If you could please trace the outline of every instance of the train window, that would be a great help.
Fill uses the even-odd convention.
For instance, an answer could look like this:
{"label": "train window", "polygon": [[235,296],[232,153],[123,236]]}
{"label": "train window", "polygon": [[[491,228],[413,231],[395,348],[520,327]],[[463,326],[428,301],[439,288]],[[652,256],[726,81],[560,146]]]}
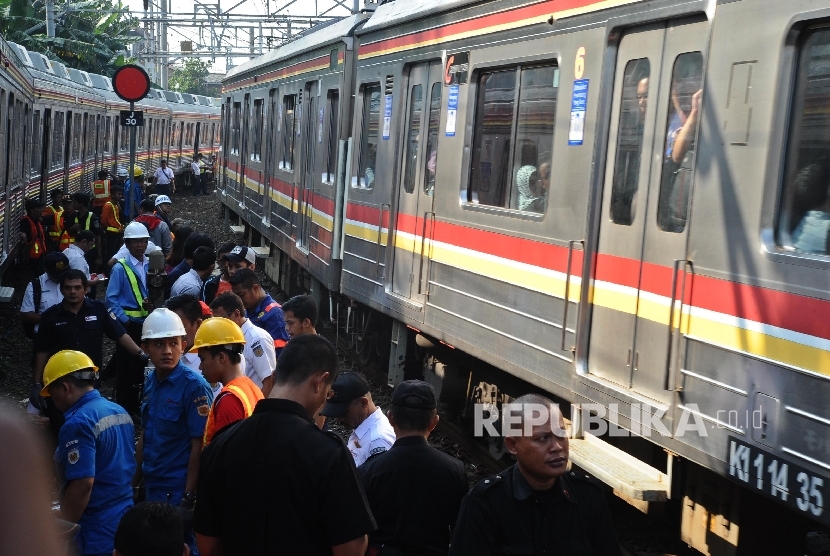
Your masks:
{"label": "train window", "polygon": [[417,170],[417,158],[419,149],[421,132],[421,115],[423,108],[423,89],[422,85],[418,84],[412,87],[410,94],[409,135],[406,142],[406,148],[405,163],[406,173],[404,177],[404,189],[406,193],[414,193],[415,181]]}
{"label": "train window", "polygon": [[440,123],[441,105],[442,92],[443,88],[441,82],[437,82],[432,85],[430,101],[429,118],[427,132],[427,140],[426,153],[429,153],[425,162],[426,166],[423,187],[426,194],[432,196],[434,189],[435,179],[437,164],[439,127]]}
{"label": "train window", "polygon": [[96,152],[96,131],[95,118],[90,116],[87,126],[87,136],[85,149],[87,155],[94,155]]}
{"label": "train window", "polygon": [[776,233],[778,244],[785,249],[814,254],[828,254],[828,242],[830,238],[830,199],[828,188],[830,177],[830,115],[825,108],[830,102],[830,68],[827,64],[827,53],[830,49],[830,30],[826,27],[807,31],[801,44],[793,103],[786,163],[785,183],[783,188]]}
{"label": "train window", "polygon": [[214,145],[220,145],[221,141],[220,136],[221,128],[222,127],[214,124],[215,125],[214,132]]}
{"label": "train window", "polygon": [[251,160],[260,161],[261,159],[263,130],[264,122],[264,99],[254,99],[254,106],[253,135],[253,142],[251,156]]}
{"label": "train window", "polygon": [[111,123],[111,118],[107,116],[104,119],[103,149],[104,153],[111,153],[111,132],[112,128]]}
{"label": "train window", "polygon": [[65,112],[56,112],[53,117],[52,136],[52,145],[51,168],[60,168],[63,164],[64,150],[65,116]]}
{"label": "train window", "polygon": [[469,190],[465,193],[467,202],[540,213],[545,211],[550,175],[559,72],[555,65],[482,73],[479,78],[473,143],[474,147]]}
{"label": "train window", "polygon": [[282,155],[279,164],[279,169],[292,170],[294,166],[294,148],[296,132],[296,120],[295,115],[296,99],[296,95],[283,95],[283,123],[282,127],[283,137],[283,142]]}
{"label": "train window", "polygon": [[638,189],[645,114],[648,100],[650,69],[650,63],[646,57],[629,61],[626,65],[623,77],[622,97],[620,106],[619,123],[610,209],[610,217],[614,223],[622,225],[632,225],[635,216],[633,200]]}
{"label": "train window", "polygon": [[177,123],[174,122],[170,124],[170,131],[169,135],[170,145],[171,147],[175,146],[175,142],[176,132]]}
{"label": "train window", "polygon": [[368,189],[373,188],[375,177],[376,163],[379,140],[379,120],[381,93],[381,89],[379,85],[365,87],[363,91],[363,109],[359,158],[358,175],[352,182],[353,187]]}
{"label": "train window", "polygon": [[31,137],[32,139],[32,144],[30,166],[32,172],[37,173],[39,170],[41,158],[42,146],[42,135],[40,131],[41,123],[41,114],[40,110],[35,110],[33,114],[33,120]]}
{"label": "train window", "polygon": [[120,126],[120,131],[119,150],[125,152],[129,151],[129,127],[125,126]]}
{"label": "train window", "polygon": [[657,212],[657,224],[660,229],[667,232],[680,233],[685,229],[688,213],[689,199],[693,177],[693,166],[702,83],[703,60],[701,52],[687,52],[679,55],[675,60],[672,74],[665,143],[663,151],[663,162]]}
{"label": "train window", "polygon": [[241,107],[241,103],[237,102],[233,104],[232,122],[231,149],[231,154],[239,154],[240,144],[241,116],[242,109]]}
{"label": "train window", "polygon": [[82,114],[74,114],[73,116],[71,130],[71,155],[70,159],[71,163],[79,162],[81,158],[81,151],[83,131],[82,124]]}
{"label": "train window", "polygon": [[338,138],[337,128],[339,113],[339,92],[335,90],[328,91],[328,113],[329,117],[326,165],[326,170],[323,177],[323,181],[327,183],[334,183],[336,178],[335,173],[337,170],[337,164]]}

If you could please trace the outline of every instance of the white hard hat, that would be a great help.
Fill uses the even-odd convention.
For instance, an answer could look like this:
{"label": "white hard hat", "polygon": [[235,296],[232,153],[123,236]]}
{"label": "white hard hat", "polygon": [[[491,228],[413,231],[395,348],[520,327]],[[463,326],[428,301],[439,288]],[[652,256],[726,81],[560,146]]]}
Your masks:
{"label": "white hard hat", "polygon": [[143,326],[141,340],[160,338],[177,337],[184,337],[186,333],[182,322],[179,316],[174,312],[166,308],[160,308],[153,311],[144,321]]}
{"label": "white hard hat", "polygon": [[172,204],[172,200],[166,195],[161,194],[163,195],[158,195],[155,200],[155,206],[158,206],[165,203]]}
{"label": "white hard hat", "polygon": [[122,167],[118,167],[117,172],[117,176],[122,177],[127,177],[128,175],[126,168]]}
{"label": "white hard hat", "polygon": [[147,229],[142,223],[138,222],[131,222],[126,226],[123,238],[125,239],[132,239],[149,238],[150,237]]}

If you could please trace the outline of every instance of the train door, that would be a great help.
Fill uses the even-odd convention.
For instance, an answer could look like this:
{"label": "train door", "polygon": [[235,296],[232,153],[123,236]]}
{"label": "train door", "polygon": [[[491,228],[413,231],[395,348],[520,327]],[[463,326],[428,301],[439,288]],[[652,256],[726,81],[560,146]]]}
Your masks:
{"label": "train door", "polygon": [[429,255],[424,239],[430,235],[433,220],[433,195],[442,91],[442,75],[440,62],[411,66],[406,96],[404,152],[395,223],[393,265],[391,284],[392,293],[422,305],[426,289],[425,262]]}
{"label": "train door", "polygon": [[265,128],[267,136],[262,139],[265,144],[264,166],[263,177],[264,188],[263,207],[263,225],[269,226],[271,219],[271,207],[272,203],[271,194],[271,183],[272,177],[275,173],[274,169],[276,164],[277,150],[277,141],[276,134],[279,97],[277,89],[270,89],[268,99],[268,104],[266,112],[268,122]]}
{"label": "train door", "polygon": [[304,250],[308,250],[312,219],[315,169],[315,159],[317,140],[317,126],[316,109],[318,98],[318,81],[306,84],[302,101],[302,114],[299,119],[305,116],[305,124],[299,128],[303,130],[302,159],[300,177],[298,181],[299,190],[298,195],[298,220],[297,224],[298,238],[298,246]]}
{"label": "train door", "polygon": [[248,131],[250,128],[250,94],[244,95],[244,103],[242,111],[241,137],[240,138],[241,145],[239,155],[239,177],[237,202],[244,208],[245,204],[244,200],[247,185],[246,170],[249,153],[249,148]]}
{"label": "train door", "polygon": [[198,155],[200,151],[201,129],[201,122],[196,122],[195,127],[194,150],[194,159]]}
{"label": "train door", "polygon": [[697,20],[656,25],[627,32],[621,40],[618,54],[598,250],[594,279],[593,306],[588,365],[589,372],[658,401],[669,404],[674,396],[667,386],[674,340],[674,328],[679,326],[681,302],[675,292],[682,290],[687,246],[687,219],[691,196],[697,119],[704,63],[703,54],[708,34],[707,22]]}

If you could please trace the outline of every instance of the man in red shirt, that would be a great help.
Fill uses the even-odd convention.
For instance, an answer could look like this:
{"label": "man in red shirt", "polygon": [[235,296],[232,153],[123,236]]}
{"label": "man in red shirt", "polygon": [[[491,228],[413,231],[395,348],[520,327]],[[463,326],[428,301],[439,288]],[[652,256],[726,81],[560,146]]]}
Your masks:
{"label": "man in red shirt", "polygon": [[208,383],[220,382],[225,385],[215,398],[209,413],[204,436],[204,446],[208,445],[218,431],[231,424],[250,416],[259,400],[263,399],[262,391],[243,372],[240,355],[246,342],[243,334],[238,325],[228,319],[220,318],[210,318],[203,322],[196,334],[192,351],[196,351],[201,361],[200,369]]}

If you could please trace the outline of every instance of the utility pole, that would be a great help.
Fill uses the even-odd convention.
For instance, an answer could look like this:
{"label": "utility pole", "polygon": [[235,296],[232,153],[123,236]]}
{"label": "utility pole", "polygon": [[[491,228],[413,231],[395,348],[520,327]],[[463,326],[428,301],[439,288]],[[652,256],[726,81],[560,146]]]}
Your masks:
{"label": "utility pole", "polygon": [[160,0],[161,12],[161,20],[159,25],[160,29],[160,49],[165,54],[161,57],[159,86],[165,91],[168,86],[168,58],[166,54],[168,52],[167,43],[167,26],[166,22],[168,10],[168,0]]}
{"label": "utility pole", "polygon": [[54,0],[46,0],[46,21],[47,37],[51,38],[55,38],[55,21]]}
{"label": "utility pole", "polygon": [[255,30],[254,26],[249,28],[250,50],[251,55],[250,57],[251,59],[255,58]]}

